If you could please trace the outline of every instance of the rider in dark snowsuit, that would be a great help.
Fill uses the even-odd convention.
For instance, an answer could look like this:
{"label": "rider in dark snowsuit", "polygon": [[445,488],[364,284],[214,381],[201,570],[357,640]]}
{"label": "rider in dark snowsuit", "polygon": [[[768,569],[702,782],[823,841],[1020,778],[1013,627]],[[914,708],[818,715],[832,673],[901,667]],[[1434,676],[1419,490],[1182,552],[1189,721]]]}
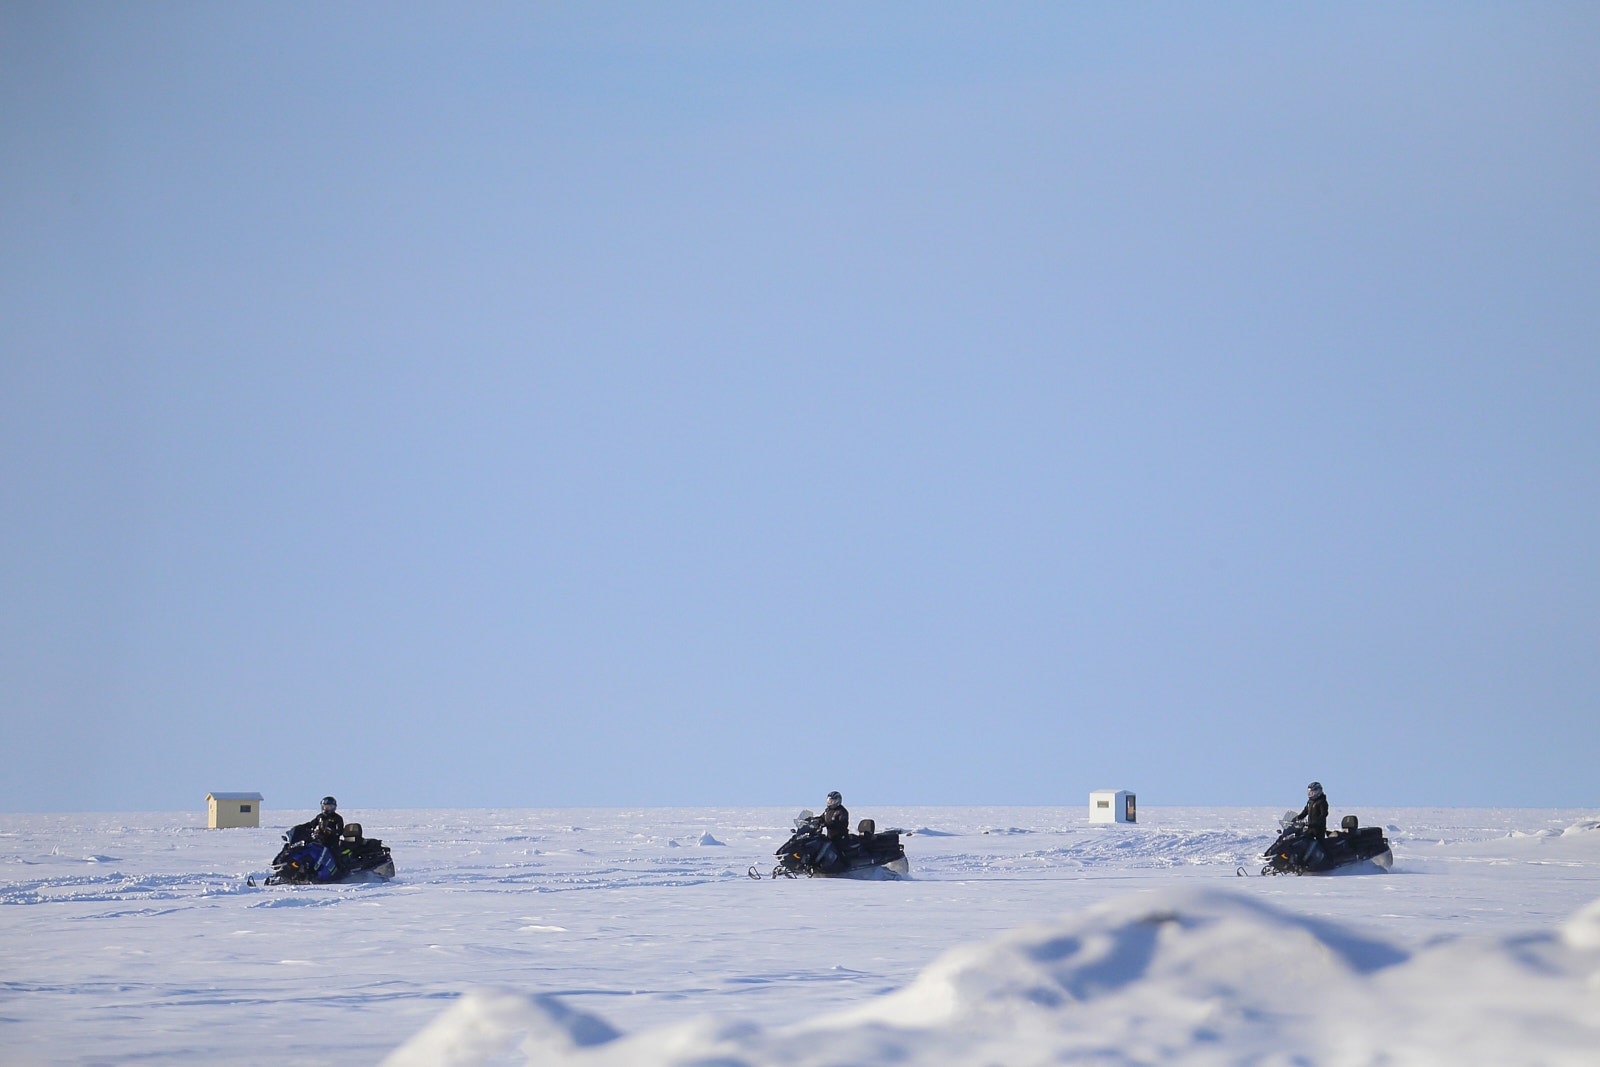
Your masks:
{"label": "rider in dark snowsuit", "polygon": [[310,838],[314,840],[337,853],[344,826],[344,819],[336,812],[337,804],[334,797],[328,796],[321,801],[321,812],[313,819],[294,828],[296,831],[303,828],[308,830]]}
{"label": "rider in dark snowsuit", "polygon": [[1325,839],[1329,809],[1329,804],[1320,782],[1313,781],[1307,786],[1308,802],[1296,818],[1296,822],[1304,823],[1309,833],[1318,840]]}
{"label": "rider in dark snowsuit", "polygon": [[819,842],[815,855],[816,866],[823,871],[832,871],[841,869],[847,864],[842,851],[845,838],[849,831],[849,814],[842,804],[842,797],[836,790],[827,794],[827,804],[820,818],[826,839]]}
{"label": "rider in dark snowsuit", "polygon": [[828,839],[836,843],[841,842],[849,832],[849,812],[842,804],[842,796],[838,791],[832,791],[827,796],[827,805],[822,815],[823,826]]}

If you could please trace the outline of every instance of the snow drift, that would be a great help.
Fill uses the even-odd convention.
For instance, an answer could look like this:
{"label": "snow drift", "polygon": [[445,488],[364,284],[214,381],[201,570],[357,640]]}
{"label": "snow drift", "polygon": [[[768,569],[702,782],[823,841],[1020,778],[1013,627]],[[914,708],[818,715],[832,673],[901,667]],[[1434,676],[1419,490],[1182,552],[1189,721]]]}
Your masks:
{"label": "snow drift", "polygon": [[515,1063],[582,1065],[828,1065],[875,1062],[970,1065],[1298,1062],[1329,1064],[1593,1064],[1600,1044],[1600,900],[1586,907],[1556,931],[1443,942],[1413,952],[1335,924],[1289,914],[1243,893],[1205,890],[1133,894],[1059,921],[946,951],[905,988],[852,1009],[769,1029],[706,1018],[621,1036],[593,1015],[565,1008],[557,1001],[489,990],[469,994],[384,1061],[388,1065]]}

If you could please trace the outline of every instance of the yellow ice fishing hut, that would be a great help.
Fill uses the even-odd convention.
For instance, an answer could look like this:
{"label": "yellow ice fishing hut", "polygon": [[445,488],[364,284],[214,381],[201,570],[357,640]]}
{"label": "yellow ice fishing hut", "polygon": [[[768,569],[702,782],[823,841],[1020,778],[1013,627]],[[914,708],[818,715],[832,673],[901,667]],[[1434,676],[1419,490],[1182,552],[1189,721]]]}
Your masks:
{"label": "yellow ice fishing hut", "polygon": [[208,828],[259,827],[262,794],[255,792],[212,792],[207,795],[208,811]]}

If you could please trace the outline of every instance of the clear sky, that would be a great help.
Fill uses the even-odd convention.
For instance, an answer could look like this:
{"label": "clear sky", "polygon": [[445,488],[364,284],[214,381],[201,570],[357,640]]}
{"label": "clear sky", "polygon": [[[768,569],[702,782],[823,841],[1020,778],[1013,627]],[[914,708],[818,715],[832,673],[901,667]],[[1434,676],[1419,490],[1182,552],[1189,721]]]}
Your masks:
{"label": "clear sky", "polygon": [[0,748],[0,810],[197,808],[208,789],[262,790],[269,808],[424,806],[818,803],[834,787],[852,804],[1082,804],[1094,787],[1134,788],[1143,804],[1298,803],[1317,777],[1338,808],[1372,804],[1584,805],[1600,802],[1600,13],[1593,4],[269,5],[40,3],[0,1]]}

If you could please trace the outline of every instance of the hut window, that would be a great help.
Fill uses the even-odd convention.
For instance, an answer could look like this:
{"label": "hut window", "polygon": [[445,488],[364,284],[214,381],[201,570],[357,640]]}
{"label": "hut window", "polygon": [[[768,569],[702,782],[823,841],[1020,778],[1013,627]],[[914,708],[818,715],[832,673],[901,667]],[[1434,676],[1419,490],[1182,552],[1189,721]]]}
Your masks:
{"label": "hut window", "polygon": [[240,813],[251,813],[251,804],[240,804]]}
{"label": "hut window", "polygon": [[1101,799],[1096,801],[1097,808],[1110,808],[1110,801]]}

